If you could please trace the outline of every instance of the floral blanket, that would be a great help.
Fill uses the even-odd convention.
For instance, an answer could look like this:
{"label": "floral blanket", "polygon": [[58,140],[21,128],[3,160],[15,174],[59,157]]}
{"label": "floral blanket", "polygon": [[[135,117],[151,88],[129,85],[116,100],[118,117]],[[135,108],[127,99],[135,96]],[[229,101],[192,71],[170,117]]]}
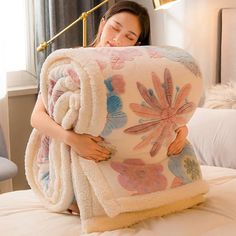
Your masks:
{"label": "floral blanket", "polygon": [[177,128],[186,124],[191,117],[197,106],[202,92],[202,83],[201,74],[198,67],[191,56],[183,50],[172,47],[148,47],[106,48],[93,48],[61,49],[51,54],[44,63],[41,74],[41,93],[45,107],[51,117],[65,129],[73,130],[78,133],[86,133],[96,136],[101,135],[105,140],[101,144],[111,150],[111,158],[107,161],[97,163],[80,157],[65,144],[41,135],[37,130],[33,130],[27,146],[25,163],[26,167],[26,176],[31,187],[48,209],[57,212],[65,212],[72,202],[76,201],[79,207],[83,232],[102,231],[125,227],[150,217],[160,216],[182,210],[197,204],[204,200],[203,194],[208,191],[208,186],[202,178],[199,166],[191,146],[188,142],[184,149],[179,155],[167,156],[167,148],[175,138]]}

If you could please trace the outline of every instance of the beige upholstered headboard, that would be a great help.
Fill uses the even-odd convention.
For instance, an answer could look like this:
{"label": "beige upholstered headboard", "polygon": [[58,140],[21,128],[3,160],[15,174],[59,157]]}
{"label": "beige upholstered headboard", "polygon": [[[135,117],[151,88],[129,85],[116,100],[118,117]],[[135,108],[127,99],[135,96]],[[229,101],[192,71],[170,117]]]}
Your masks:
{"label": "beige upholstered headboard", "polygon": [[230,8],[226,9],[222,9],[222,19],[221,50],[221,83],[225,83],[231,81],[235,81],[236,83],[236,8]]}

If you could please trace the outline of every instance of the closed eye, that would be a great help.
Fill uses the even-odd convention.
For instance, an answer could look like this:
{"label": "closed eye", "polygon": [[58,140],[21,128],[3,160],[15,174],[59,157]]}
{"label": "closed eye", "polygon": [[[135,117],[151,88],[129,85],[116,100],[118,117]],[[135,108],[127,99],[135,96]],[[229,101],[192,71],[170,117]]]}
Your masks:
{"label": "closed eye", "polygon": [[119,28],[117,27],[111,26],[114,31],[118,32],[119,30]]}
{"label": "closed eye", "polygon": [[131,41],[134,41],[135,39],[135,38],[129,35],[126,35],[126,38]]}

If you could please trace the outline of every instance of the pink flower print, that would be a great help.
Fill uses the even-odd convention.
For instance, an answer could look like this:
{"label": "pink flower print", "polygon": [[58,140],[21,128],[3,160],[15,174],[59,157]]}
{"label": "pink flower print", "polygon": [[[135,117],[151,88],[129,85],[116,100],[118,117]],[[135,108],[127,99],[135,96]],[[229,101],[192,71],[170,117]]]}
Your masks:
{"label": "pink flower print", "polygon": [[112,75],[112,80],[111,82],[113,89],[114,92],[118,94],[121,94],[125,92],[125,83],[122,75],[114,75],[113,77]]}
{"label": "pink flower print", "polygon": [[126,61],[132,61],[136,58],[135,57],[143,55],[141,53],[141,52],[135,49],[125,49],[127,50],[115,51],[113,52],[111,56],[111,61],[112,69],[119,69],[123,68]]}
{"label": "pink flower print", "polygon": [[175,177],[171,185],[171,188],[179,187],[179,186],[183,185],[183,181],[180,179],[181,178]]}
{"label": "pink flower print", "polygon": [[49,150],[49,141],[50,143],[49,137],[45,136],[42,136],[41,141],[40,149],[39,149],[36,160],[37,160],[37,163],[40,164],[47,162],[48,162]]}
{"label": "pink flower print", "polygon": [[143,194],[164,190],[167,186],[167,181],[166,177],[162,174],[161,173],[163,170],[163,166],[159,164],[146,164],[140,159],[127,159],[123,161],[123,163],[111,161],[111,167],[120,174],[118,177],[119,182],[122,187],[129,191],[135,191],[134,195],[135,194]]}
{"label": "pink flower print", "polygon": [[51,117],[53,117],[54,107],[56,103],[59,98],[63,93],[63,91],[54,89],[51,95],[51,97],[49,97],[49,107],[48,112]]}
{"label": "pink flower print", "polygon": [[187,99],[191,89],[191,84],[185,84],[180,90],[176,92],[174,100],[174,97],[172,77],[169,70],[166,67],[164,74],[164,82],[162,85],[157,75],[153,71],[152,76],[152,80],[155,93],[150,89],[148,90],[145,86],[138,82],[137,83],[137,87],[145,103],[141,105],[140,104],[132,103],[130,105],[130,109],[138,116],[144,118],[141,124],[136,125],[126,129],[124,132],[130,134],[138,134],[149,133],[143,138],[144,139],[133,148],[135,149],[140,149],[152,143],[152,147],[150,153],[151,157],[154,157],[159,151],[163,143],[165,142],[169,145],[172,135],[177,127],[186,123],[185,117],[181,117],[185,114],[191,112],[195,109],[196,105],[192,102],[188,102]]}
{"label": "pink flower print", "polygon": [[63,94],[63,91],[60,91],[55,89],[55,84],[56,86],[57,81],[54,77],[50,77],[49,79],[48,90],[48,112],[51,117],[52,117],[53,112],[54,110],[54,106],[59,97]]}
{"label": "pink flower print", "polygon": [[48,91],[48,96],[51,96],[53,89],[56,83],[57,82],[53,79],[55,78],[50,77],[52,78],[49,78]]}
{"label": "pink flower print", "polygon": [[104,61],[100,60],[96,60],[97,63],[101,71],[103,71],[106,67],[106,63]]}
{"label": "pink flower print", "polygon": [[48,112],[50,116],[53,112],[53,107],[52,100],[50,99],[52,95],[54,87],[56,83],[57,82],[53,79],[55,78],[50,77],[52,78],[49,78],[48,91],[48,99],[49,97],[48,102]]}
{"label": "pink flower print", "polygon": [[[138,56],[142,56],[142,55],[141,51],[135,48],[128,48],[117,50],[112,50],[109,48],[100,48],[102,49],[98,49],[98,53],[101,54],[102,54],[110,58],[110,63],[113,70],[118,70],[123,68],[125,64],[126,61],[132,61]],[[100,69],[104,70],[105,63],[101,60],[97,60],[97,62],[100,67]]]}
{"label": "pink flower print", "polygon": [[[51,117],[53,117],[54,107],[57,101],[62,94],[64,94],[64,91],[56,89],[55,86],[56,82],[53,78],[49,80],[49,89],[48,87],[49,95],[49,106],[48,112]],[[80,88],[80,80],[79,76],[76,71],[72,69],[68,69],[66,72],[68,76],[68,80],[73,83],[71,84],[76,87],[74,88]]]}
{"label": "pink flower print", "polygon": [[146,48],[148,54],[150,57],[151,58],[161,58],[164,57],[160,55],[155,48],[146,47],[148,48]]}
{"label": "pink flower print", "polygon": [[76,71],[72,69],[68,69],[67,72],[70,77],[71,81],[78,87],[80,87],[80,80],[79,76]]}

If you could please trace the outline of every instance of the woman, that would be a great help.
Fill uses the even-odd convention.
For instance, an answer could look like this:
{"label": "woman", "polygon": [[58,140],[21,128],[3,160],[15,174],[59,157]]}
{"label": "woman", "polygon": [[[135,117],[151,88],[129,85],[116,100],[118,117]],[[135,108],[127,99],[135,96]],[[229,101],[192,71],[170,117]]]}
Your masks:
{"label": "woman", "polygon": [[[123,1],[115,4],[109,9],[101,20],[97,36],[91,46],[96,47],[115,47],[120,46],[120,47],[140,45],[149,45],[150,25],[149,16],[147,10],[137,3],[129,1]],[[98,142],[102,141],[102,137],[96,137],[86,134],[78,134],[70,130],[65,130],[52,119],[48,115],[43,103],[41,96],[39,95],[31,117],[31,125],[43,134],[63,142],[68,145],[80,156],[86,159],[95,161],[96,162],[108,160],[110,153],[107,149],[99,145]],[[177,134],[176,138],[170,146],[168,150],[168,155],[180,153],[183,148],[187,134],[187,127],[185,126],[176,130]],[[68,210],[71,212],[80,213],[76,203],[73,203]]]}
{"label": "woman", "polygon": [[[101,20],[97,36],[91,46],[96,47],[115,47],[119,46],[122,47],[126,46],[145,45],[149,45],[150,25],[149,16],[147,10],[137,3],[130,1],[123,1],[115,4],[109,9]],[[70,130],[65,130],[53,120],[49,116],[43,104],[41,96],[39,95],[31,117],[31,125],[43,134],[55,139],[59,140],[70,146],[78,155],[86,159],[95,161],[96,162],[108,160],[110,154],[108,150],[97,143],[103,140],[101,137],[96,137],[86,134],[78,134]],[[187,133],[187,128],[185,126],[176,130],[177,134],[176,138],[167,151],[169,155],[179,153],[184,146]]]}

